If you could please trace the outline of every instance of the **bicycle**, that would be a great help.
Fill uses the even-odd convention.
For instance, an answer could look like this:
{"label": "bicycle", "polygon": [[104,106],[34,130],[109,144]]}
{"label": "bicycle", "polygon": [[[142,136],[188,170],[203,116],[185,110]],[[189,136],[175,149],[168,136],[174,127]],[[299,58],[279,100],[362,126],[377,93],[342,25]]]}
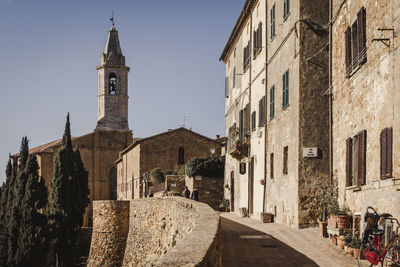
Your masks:
{"label": "bicycle", "polygon": [[[364,221],[366,224],[361,240],[362,240],[358,257],[358,267],[362,266],[361,260],[363,256],[370,263],[370,267],[376,265],[380,262],[382,267],[400,267],[400,239],[398,231],[400,227],[399,221],[389,215],[384,216],[374,210],[372,207],[368,207],[364,217]],[[378,223],[382,216],[387,221],[397,224],[396,231],[387,233],[388,237],[387,240],[389,240],[382,250],[383,245],[380,243],[383,241],[384,229],[379,229]]]}

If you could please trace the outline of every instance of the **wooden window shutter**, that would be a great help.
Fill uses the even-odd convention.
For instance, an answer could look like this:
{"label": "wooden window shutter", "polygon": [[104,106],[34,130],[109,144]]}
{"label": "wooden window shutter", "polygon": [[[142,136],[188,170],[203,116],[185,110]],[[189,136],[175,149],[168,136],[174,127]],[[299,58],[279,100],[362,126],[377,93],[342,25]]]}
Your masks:
{"label": "wooden window shutter", "polygon": [[252,112],[251,125],[251,129],[254,130],[255,130],[256,126],[256,111],[254,111]]}
{"label": "wooden window shutter", "polygon": [[347,77],[350,75],[352,68],[352,63],[351,65],[352,60],[351,49],[351,29],[352,28],[348,27],[345,33],[345,49],[346,55],[345,53],[346,61],[346,75]]}
{"label": "wooden window shutter", "polygon": [[358,185],[365,185],[366,183],[366,145],[367,135],[366,130],[362,130],[364,131],[359,132],[357,136],[359,141],[359,146],[358,165]]}
{"label": "wooden window shutter", "polygon": [[393,132],[392,128],[386,128],[386,169],[386,178],[391,178],[392,176],[392,169],[393,165],[392,161],[392,157],[393,135],[392,131]]}
{"label": "wooden window shutter", "polygon": [[353,175],[352,174],[352,168],[353,164],[352,161],[353,157],[352,153],[353,147],[353,140],[352,138],[348,138],[346,141],[346,186],[351,186],[352,184]]}
{"label": "wooden window shutter", "polygon": [[258,48],[260,52],[262,49],[262,24],[260,21],[258,28]]}
{"label": "wooden window shutter", "polygon": [[239,113],[239,140],[242,141],[243,139],[243,110],[240,110]]}
{"label": "wooden window shutter", "polygon": [[246,133],[250,131],[250,107],[248,103],[245,108],[246,118]]}
{"label": "wooden window shutter", "polygon": [[257,50],[257,43],[258,45],[257,36],[257,31],[254,31],[253,34],[253,58],[257,57],[256,56]]}
{"label": "wooden window shutter", "polygon": [[259,109],[258,122],[258,126],[261,126],[262,124],[261,125],[262,121],[262,112],[263,114],[262,109],[262,99],[260,99],[259,102]]}
{"label": "wooden window shutter", "polygon": [[245,71],[246,61],[246,52],[247,50],[245,46],[243,49],[243,73]]}
{"label": "wooden window shutter", "polygon": [[229,96],[229,77],[225,77],[225,97],[228,98]]}
{"label": "wooden window shutter", "polygon": [[387,151],[386,144],[386,135],[387,133],[386,128],[381,132],[380,137],[380,177],[381,179],[385,179],[386,178],[386,174],[387,166],[386,167],[387,160],[386,149]]}
{"label": "wooden window shutter", "polygon": [[360,64],[364,64],[366,60],[366,12],[364,7],[360,9],[360,10],[357,14],[357,25],[358,45],[358,63]]}

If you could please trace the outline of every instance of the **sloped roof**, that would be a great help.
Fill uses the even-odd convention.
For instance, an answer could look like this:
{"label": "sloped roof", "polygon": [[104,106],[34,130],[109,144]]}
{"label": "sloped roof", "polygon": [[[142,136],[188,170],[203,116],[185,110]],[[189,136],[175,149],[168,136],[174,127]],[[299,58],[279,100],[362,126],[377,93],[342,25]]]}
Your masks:
{"label": "sloped roof", "polygon": [[201,138],[203,138],[213,142],[221,146],[222,146],[221,143],[215,140],[200,134],[188,129],[184,128],[185,127],[181,127],[176,129],[175,129],[164,132],[145,138],[136,138],[140,140],[135,141],[126,148],[120,152],[120,155],[122,155],[126,153],[132,149],[137,145],[147,140],[172,133],[179,131],[186,131]]}

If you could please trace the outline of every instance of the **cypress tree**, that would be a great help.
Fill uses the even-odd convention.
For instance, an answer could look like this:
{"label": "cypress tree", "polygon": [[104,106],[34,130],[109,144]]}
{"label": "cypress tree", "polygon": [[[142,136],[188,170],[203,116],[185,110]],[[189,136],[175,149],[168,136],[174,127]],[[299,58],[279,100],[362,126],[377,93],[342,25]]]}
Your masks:
{"label": "cypress tree", "polygon": [[69,113],[68,115],[64,135],[62,141],[62,145],[56,153],[54,159],[54,173],[53,178],[50,184],[51,188],[51,193],[50,212],[49,216],[52,239],[51,245],[56,257],[56,262],[58,266],[72,266],[76,256],[76,247],[79,230],[82,224],[82,220],[85,209],[88,203],[88,194],[89,192],[87,180],[87,173],[83,166],[80,156],[79,151],[73,151],[72,146],[70,128]]}
{"label": "cypress tree", "polygon": [[37,161],[36,156],[32,154],[28,157],[24,171],[27,175],[27,179],[25,188],[25,192],[21,206],[20,234],[18,240],[18,249],[15,257],[17,266],[44,266],[46,254],[48,252],[46,235],[47,217],[41,210],[47,205],[47,189],[42,178],[38,174],[39,167]]}
{"label": "cypress tree", "polygon": [[8,193],[11,179],[12,169],[11,158],[10,156],[6,167],[6,182],[2,187],[2,192],[0,200],[0,255],[4,255],[0,258],[0,266],[6,266],[7,258],[6,256],[8,252],[8,234],[6,222],[6,217],[7,205]]}
{"label": "cypress tree", "polygon": [[13,189],[13,196],[12,200],[8,200],[9,213],[8,230],[8,265],[13,266],[18,266],[18,260],[16,256],[19,249],[18,242],[21,226],[22,209],[21,208],[23,201],[25,193],[25,188],[28,175],[25,169],[29,154],[28,140],[26,136],[22,138],[20,150],[20,160],[19,165],[15,173],[15,181]]}

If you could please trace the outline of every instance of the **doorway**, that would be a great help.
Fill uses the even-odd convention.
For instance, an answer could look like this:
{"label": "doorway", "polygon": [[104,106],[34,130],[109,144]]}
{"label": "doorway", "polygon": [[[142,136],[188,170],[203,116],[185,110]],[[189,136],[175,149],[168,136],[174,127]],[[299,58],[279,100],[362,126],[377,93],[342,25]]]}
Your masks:
{"label": "doorway", "polygon": [[231,172],[230,183],[230,189],[231,187],[230,194],[230,198],[231,212],[234,212],[234,184],[235,186],[234,179],[234,171]]}
{"label": "doorway", "polygon": [[248,211],[249,209],[249,214],[253,214],[253,209],[254,203],[253,199],[254,199],[254,162],[254,158],[253,156],[250,160],[249,165],[249,183],[248,181],[249,192],[248,197],[249,195],[249,204]]}

